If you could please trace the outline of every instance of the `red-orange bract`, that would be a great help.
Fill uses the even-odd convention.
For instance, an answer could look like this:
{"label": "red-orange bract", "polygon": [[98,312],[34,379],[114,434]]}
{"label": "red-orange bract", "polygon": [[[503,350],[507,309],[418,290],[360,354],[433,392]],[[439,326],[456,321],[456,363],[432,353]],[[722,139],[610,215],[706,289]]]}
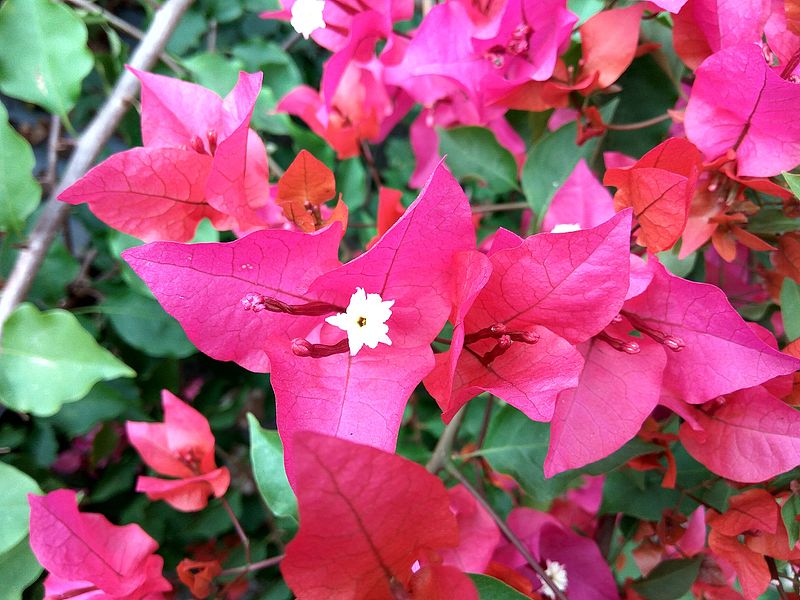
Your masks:
{"label": "red-orange bract", "polygon": [[281,570],[288,585],[300,600],[337,600],[351,599],[394,600],[393,590],[403,589],[414,594],[415,590],[436,590],[439,584],[429,578],[445,577],[452,587],[454,578],[467,593],[458,597],[467,600],[478,597],[468,579],[451,568],[430,569],[424,573],[424,581],[414,580],[412,567],[417,560],[430,558],[438,549],[455,546],[458,542],[458,529],[446,490],[440,480],[418,465],[399,456],[325,435],[304,431],[294,435],[295,463],[295,490],[299,503],[300,531],[287,547]]}

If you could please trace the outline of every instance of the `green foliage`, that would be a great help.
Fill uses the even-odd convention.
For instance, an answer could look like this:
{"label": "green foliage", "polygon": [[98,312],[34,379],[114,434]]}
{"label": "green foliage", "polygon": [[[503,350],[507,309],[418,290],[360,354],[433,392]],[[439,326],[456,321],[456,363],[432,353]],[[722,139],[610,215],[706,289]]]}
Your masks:
{"label": "green foliage", "polygon": [[664,561],[659,564],[643,579],[632,584],[633,589],[639,594],[648,600],[676,600],[688,592],[697,577],[702,561],[701,557],[690,559],[677,559]]}
{"label": "green foliage", "polygon": [[0,555],[6,553],[26,537],[28,533],[29,510],[27,494],[42,494],[41,490],[34,479],[10,465],[0,462]]}
{"label": "green foliage", "polygon": [[37,104],[66,120],[68,112],[73,108],[80,92],[81,83],[95,63],[86,45],[88,33],[84,24],[64,3],[56,3],[49,0],[6,0],[0,8],[0,37],[3,41],[3,50],[0,54],[0,89],[7,95]]}
{"label": "green foliage", "polygon": [[196,348],[188,339],[179,324],[161,308],[157,301],[137,294],[132,294],[125,288],[118,288],[106,294],[104,300],[99,307],[102,312],[108,316],[114,329],[126,343],[150,356],[159,357],[184,358],[196,352]]}
{"label": "green foliage", "polygon": [[784,503],[781,509],[782,520],[786,528],[788,536],[788,544],[790,549],[794,548],[800,538],[800,521],[797,520],[800,515],[800,495],[793,493]]}
{"label": "green foliage", "polygon": [[479,595],[480,600],[523,600],[527,597],[501,581],[491,576],[475,574],[470,574],[470,577],[475,585]]}
{"label": "green foliage", "polygon": [[639,455],[654,451],[657,447],[635,439],[609,457],[581,469],[562,473],[550,478],[545,478],[543,468],[549,444],[549,424],[533,421],[512,406],[505,406],[493,417],[483,448],[477,453],[487,460],[499,472],[511,475],[531,497],[535,503],[546,504],[559,495],[565,492],[576,480],[581,473],[594,475],[610,471]]}
{"label": "green foliage", "polygon": [[136,376],[135,372],[98,344],[91,335],[82,328],[75,317],[66,311],[55,309],[41,313],[29,303],[18,306],[5,325],[2,341],[3,359],[0,363],[0,403],[20,412],[27,412],[40,416],[56,414],[62,404],[81,399],[97,381]]}
{"label": "green foliage", "polygon": [[498,143],[493,133],[487,129],[479,127],[459,127],[453,129],[439,130],[441,152],[447,155],[447,165],[458,179],[462,181],[475,180],[479,186],[484,186],[494,194],[501,194],[518,189],[516,164],[513,155]]}
{"label": "green foliage", "polygon": [[800,286],[787,276],[783,282],[781,290],[781,306],[783,318],[783,322],[787,337],[791,341],[800,338]]}
{"label": "green foliage", "polygon": [[[522,191],[535,216],[538,229],[554,195],[571,173],[581,158],[585,159],[590,165],[600,143],[598,138],[593,138],[580,146],[576,146],[577,126],[574,122],[563,126],[553,132],[549,132],[542,136],[530,149],[521,175]],[[617,103],[612,102],[601,110],[604,120],[608,121],[614,114]]]}
{"label": "green foliage", "polygon": [[12,548],[0,555],[0,580],[2,584],[0,588],[0,600],[21,600],[22,592],[39,577],[43,570],[33,554],[27,537],[25,537]]}
{"label": "green foliage", "polygon": [[277,431],[264,429],[260,427],[257,420],[252,414],[248,414],[248,422],[250,430],[250,455],[253,471],[258,488],[266,503],[276,517],[286,517],[295,522],[297,521],[297,501],[288,481],[284,466],[283,446]]}
{"label": "green foliage", "polygon": [[0,199],[0,231],[19,231],[23,228],[25,220],[33,211],[39,203],[41,196],[41,188],[32,175],[35,163],[33,151],[27,141],[14,130],[8,122],[8,114],[3,104],[0,102]]}

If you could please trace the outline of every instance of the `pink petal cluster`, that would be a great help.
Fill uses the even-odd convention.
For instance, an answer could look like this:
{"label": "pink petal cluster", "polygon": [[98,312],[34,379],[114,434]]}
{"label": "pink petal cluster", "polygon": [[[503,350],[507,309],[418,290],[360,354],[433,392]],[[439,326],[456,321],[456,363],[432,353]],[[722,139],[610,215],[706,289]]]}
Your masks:
{"label": "pink petal cluster", "polygon": [[[256,232],[229,244],[199,244],[155,243],[124,252],[125,259],[147,283],[166,310],[182,324],[191,340],[204,352],[220,360],[233,360],[251,370],[270,373],[276,397],[278,426],[286,447],[287,468],[291,474],[293,432],[307,430],[335,435],[388,450],[393,450],[405,403],[417,384],[433,367],[434,359],[430,344],[448,318],[455,278],[451,265],[458,254],[476,246],[469,205],[462,191],[443,165],[438,167],[417,199],[398,220],[369,250],[345,265],[338,263],[337,248],[341,236],[338,222],[314,234],[274,230]],[[324,317],[344,311],[357,288],[395,302],[387,325],[391,345],[380,344],[376,349],[364,348],[353,357],[348,351],[343,331],[326,323]]]}
{"label": "pink petal cluster", "polygon": [[214,455],[215,441],[208,422],[204,416],[168,391],[162,390],[162,399],[164,423],[126,422],[126,430],[129,440],[147,465],[158,473],[175,479],[166,479],[140,475],[137,481],[136,491],[144,492],[150,500],[163,500],[179,511],[197,511],[205,508],[211,496],[219,498],[225,494],[230,482],[230,473],[226,467],[217,468]]}
{"label": "pink petal cluster", "polygon": [[161,240],[187,241],[191,239],[199,222],[207,217],[216,229],[243,232],[284,222],[280,210],[271,199],[268,178],[267,158],[263,143],[256,133],[249,129],[250,118],[261,88],[262,74],[241,73],[234,89],[223,99],[211,91],[198,85],[131,69],[142,84],[141,119],[144,146],[114,154],[61,193],[58,199],[73,204],[86,202],[97,217],[112,227],[146,241]]}
{"label": "pink petal cluster", "polygon": [[30,525],[30,545],[37,559],[49,573],[45,583],[45,598],[76,598],[98,600],[160,600],[165,597],[163,593],[171,591],[171,585],[162,575],[163,559],[154,553],[159,545],[138,525],[115,526],[100,514],[78,512],[77,499],[75,491],[62,489],[43,496],[28,495],[31,510]]}

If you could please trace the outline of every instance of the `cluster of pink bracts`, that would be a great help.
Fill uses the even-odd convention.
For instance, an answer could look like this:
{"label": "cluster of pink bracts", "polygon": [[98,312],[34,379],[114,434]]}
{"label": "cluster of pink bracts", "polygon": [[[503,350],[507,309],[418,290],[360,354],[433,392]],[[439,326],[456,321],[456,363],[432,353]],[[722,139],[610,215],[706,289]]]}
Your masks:
{"label": "cluster of pink bracts", "polygon": [[[577,19],[562,0],[473,3],[455,0],[434,6],[411,36],[394,32],[394,24],[412,15],[412,1],[327,0],[324,27],[311,36],[334,53],[326,65],[320,93],[303,85],[283,98],[278,109],[298,115],[344,158],[358,154],[361,141],[380,142],[417,102],[424,107],[410,129],[418,166],[409,186],[425,184],[418,198],[366,251],[344,265],[337,254],[344,227],[338,220],[310,234],[291,225],[271,195],[263,143],[248,126],[262,78],[244,73],[225,100],[199,86],[141,72],[143,146],[112,156],[60,195],[68,203],[86,202],[105,223],[152,243],[125,251],[124,257],[203,353],[271,376],[288,477],[299,499],[302,526],[281,567],[288,583],[300,597],[315,598],[337,577],[384,595],[386,568],[413,598],[433,598],[435,589],[464,590],[460,598],[478,597],[461,571],[526,570],[520,554],[500,544],[496,528],[458,487],[447,494],[438,479],[392,454],[407,400],[421,381],[449,421],[472,398],[487,391],[538,421],[551,422],[550,446],[544,468],[547,477],[603,459],[635,437],[654,410],[671,410],[683,419],[678,436],[689,453],[715,473],[736,482],[757,483],[800,465],[800,413],[786,403],[800,360],[780,350],[770,331],[742,319],[719,288],[674,276],[654,256],[683,238],[683,256],[711,240],[721,257],[733,262],[738,242],[759,251],[773,248],[740,227],[736,205],[747,186],[789,201],[792,194],[768,179],[800,163],[799,87],[795,84],[800,37],[786,31],[784,3],[743,1],[738,15],[726,10],[709,19],[714,0],[661,1],[601,12],[579,27],[583,55],[578,72],[561,62]],[[613,85],[639,51],[639,23],[645,11],[674,11],[676,50],[697,72],[682,121],[685,128],[639,160],[607,155],[606,184],[618,188],[613,199],[582,161],[558,193],[542,221],[546,232],[524,238],[502,228],[478,246],[470,206],[458,183],[439,160],[436,127],[485,125],[522,163],[525,145],[504,118],[508,109],[568,109],[570,94],[588,95]],[[62,491],[31,500],[33,550],[51,573],[47,594],[99,589],[98,598],[148,599],[167,589],[153,541],[136,526],[116,528],[99,516],[77,513],[74,494]],[[165,424],[128,423],[128,437],[150,467],[173,480],[141,477],[136,489],[183,510],[198,510],[229,487],[229,473],[213,463],[213,435],[200,414],[165,392]],[[617,586],[596,547],[553,515],[520,509],[508,519],[537,559],[556,561],[573,575],[570,598],[615,598]],[[325,493],[331,486],[346,497],[355,482],[396,493],[379,510],[400,516],[395,524],[377,518],[375,506],[358,507],[363,523],[377,538],[386,564],[361,563],[357,549],[346,569],[324,545],[326,521],[342,525]],[[356,352],[345,322],[358,293],[389,306],[380,323],[391,343],[362,341]],[[718,515],[709,517],[717,555],[725,557],[726,539],[761,528],[767,535],[780,535],[767,503],[749,497],[766,516],[741,531]],[[242,237],[231,243],[186,244],[203,218]],[[765,587],[765,565],[742,570],[738,550],[729,557],[749,598]],[[683,557],[703,549],[706,514],[694,515]],[[49,542],[57,528],[81,551],[63,552]],[[448,320],[453,330],[445,349],[435,346]],[[603,124],[588,110],[577,117],[602,131]]]}

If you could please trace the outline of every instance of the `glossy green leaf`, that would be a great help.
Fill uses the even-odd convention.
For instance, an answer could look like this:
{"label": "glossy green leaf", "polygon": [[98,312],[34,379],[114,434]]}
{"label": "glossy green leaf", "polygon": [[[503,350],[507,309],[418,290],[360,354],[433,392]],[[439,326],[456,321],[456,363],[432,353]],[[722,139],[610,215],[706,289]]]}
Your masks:
{"label": "glossy green leaf", "polygon": [[800,286],[787,276],[783,282],[781,290],[781,309],[785,331],[788,339],[792,341],[800,338]]}
{"label": "glossy green leaf", "polygon": [[634,457],[656,450],[657,447],[637,439],[633,440],[609,457],[580,469],[565,472],[550,478],[544,478],[543,467],[549,444],[549,425],[531,420],[521,412],[510,406],[505,406],[493,417],[483,448],[477,453],[488,461],[499,472],[511,475],[535,501],[545,503],[564,492],[580,474],[598,475],[611,471]]}
{"label": "glossy green leaf", "polygon": [[7,0],[0,7],[0,38],[2,45],[0,56],[0,90],[7,95],[34,103],[65,119],[79,96],[82,81],[90,72],[94,63],[86,44],[88,35],[85,24],[65,3],[46,0]]}
{"label": "glossy green leaf", "polygon": [[654,471],[641,472],[628,469],[608,473],[603,488],[603,499],[600,512],[606,514],[620,513],[651,521],[659,521],[664,510],[675,506],[680,500],[680,494],[675,490],[666,489],[661,487],[662,473]]}
{"label": "glossy green leaf", "polygon": [[237,81],[239,72],[245,68],[241,61],[227,59],[219,53],[204,52],[186,59],[183,64],[191,72],[194,79],[197,83],[212,90],[223,97],[233,88]]}
{"label": "glossy green leaf", "polygon": [[529,596],[522,594],[505,583],[491,576],[476,574],[469,574],[478,592],[480,600],[525,600]]}
{"label": "glossy green leaf", "polygon": [[783,176],[791,191],[795,196],[795,197],[800,198],[800,175],[796,174],[788,173],[783,173]]}
{"label": "glossy green leaf", "polygon": [[40,312],[31,304],[21,304],[5,323],[0,354],[0,403],[20,412],[27,412],[40,416],[53,415],[63,404],[83,398],[96,382],[121,377],[134,377],[135,372],[99,345],[89,333],[84,330],[73,315],[63,309]]}
{"label": "glossy green leaf", "polygon": [[157,301],[137,294],[133,294],[124,289],[107,295],[99,308],[107,315],[114,329],[126,343],[148,355],[156,357],[184,358],[196,352],[195,346],[189,341],[179,323],[164,311]]}
{"label": "glossy green leaf", "polygon": [[0,596],[0,600],[21,600],[23,591],[37,579],[43,570],[32,551],[27,537],[24,537],[20,542],[6,552],[0,555]]}
{"label": "glossy green leaf", "polygon": [[605,0],[568,0],[567,4],[569,9],[579,17],[579,24],[581,24],[591,17],[604,9],[605,5]]}
{"label": "glossy green leaf", "polygon": [[512,154],[498,143],[493,133],[487,129],[479,127],[461,127],[447,130],[439,130],[441,152],[447,155],[446,164],[459,180],[477,180],[479,185],[486,186],[494,194],[501,194],[518,188],[516,163]]}
{"label": "glossy green leaf", "polygon": [[[542,136],[532,147],[529,152],[521,174],[522,190],[537,219],[539,225],[554,195],[571,173],[582,157],[590,163],[599,143],[599,138],[593,138],[580,146],[576,146],[577,125],[572,122]],[[617,102],[612,102],[601,110],[604,120],[607,121],[613,116]]]}
{"label": "glossy green leaf", "polygon": [[257,486],[266,503],[276,517],[287,517],[297,522],[297,500],[290,486],[285,472],[283,446],[277,431],[262,429],[254,415],[248,414],[251,447],[250,452],[253,471]]}
{"label": "glossy green leaf", "polygon": [[0,102],[0,199],[0,231],[21,231],[27,218],[39,204],[41,197],[41,188],[32,174],[35,164],[34,154],[28,142],[11,127],[5,107]]}
{"label": "glossy green leaf", "polygon": [[660,563],[643,579],[632,584],[633,589],[639,594],[648,600],[676,600],[688,592],[697,577],[702,561],[701,557],[690,559],[682,559],[668,560]]}
{"label": "glossy green leaf", "polygon": [[29,521],[29,509],[27,494],[42,494],[37,482],[21,471],[7,464],[0,462],[0,554],[7,552],[27,536]]}
{"label": "glossy green leaf", "polygon": [[800,538],[800,521],[797,520],[800,515],[800,495],[796,494],[792,494],[785,502],[781,509],[781,513],[782,519],[787,531],[790,549],[794,548]]}

